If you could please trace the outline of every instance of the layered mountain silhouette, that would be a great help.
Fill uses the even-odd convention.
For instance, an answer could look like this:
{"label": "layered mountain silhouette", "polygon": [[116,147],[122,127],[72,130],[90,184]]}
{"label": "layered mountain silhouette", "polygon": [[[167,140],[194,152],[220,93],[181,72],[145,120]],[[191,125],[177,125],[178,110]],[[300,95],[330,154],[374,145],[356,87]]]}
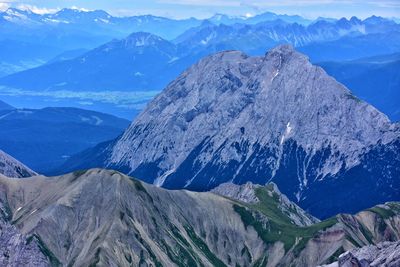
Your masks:
{"label": "layered mountain silhouette", "polygon": [[370,18],[362,21],[354,17],[349,20],[344,18],[333,22],[319,20],[307,26],[295,23],[289,23],[280,19],[276,20],[268,20],[255,24],[248,24],[244,23],[231,25],[215,24],[206,20],[196,27],[192,27],[173,40],[168,40],[151,33],[144,33],[145,28],[131,34],[125,38],[111,41],[75,58],[61,62],[55,62],[7,76],[0,79],[0,85],[29,90],[85,90],[93,91],[122,90],[126,91],[162,89],[185,69],[205,56],[225,50],[239,50],[251,55],[262,55],[266,50],[283,43],[290,43],[309,56],[314,62],[332,60],[348,60],[358,58],[398,52],[400,48],[400,26],[391,20],[380,18]]}
{"label": "layered mountain silhouette", "polygon": [[61,170],[94,167],[109,167],[133,175],[147,182],[168,188],[184,188],[203,191],[229,181],[239,184],[249,181],[260,184],[274,181],[289,198],[314,215],[323,218],[339,212],[352,212],[399,197],[400,145],[399,125],[391,123],[387,117],[369,104],[353,96],[350,91],[320,68],[311,64],[307,57],[297,52],[290,46],[284,45],[272,49],[263,57],[250,57],[239,51],[229,51],[215,54],[205,58],[184,72],[147,106],[120,138],[110,143],[104,143],[71,159]]}

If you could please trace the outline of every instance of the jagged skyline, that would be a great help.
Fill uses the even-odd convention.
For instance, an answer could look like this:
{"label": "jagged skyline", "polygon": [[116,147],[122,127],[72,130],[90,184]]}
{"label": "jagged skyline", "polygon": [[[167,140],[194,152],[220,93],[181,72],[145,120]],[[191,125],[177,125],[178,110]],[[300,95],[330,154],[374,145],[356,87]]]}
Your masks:
{"label": "jagged skyline", "polygon": [[353,0],[319,0],[315,1],[309,0],[296,1],[292,0],[278,1],[266,1],[254,0],[250,1],[238,0],[219,0],[215,1],[203,0],[151,0],[147,1],[131,0],[119,0],[110,2],[105,0],[94,1],[74,0],[62,0],[58,1],[42,0],[26,0],[22,1],[14,0],[0,0],[0,11],[10,7],[16,7],[25,9],[29,9],[37,13],[44,13],[55,12],[62,8],[75,8],[91,10],[97,9],[101,9],[105,10],[113,15],[121,16],[151,14],[156,15],[174,18],[185,18],[190,17],[205,18],[220,13],[236,16],[253,16],[268,11],[274,12],[280,14],[287,14],[291,15],[296,14],[310,19],[314,19],[321,16],[335,18],[356,16],[362,18],[374,15],[386,17],[400,17],[400,2],[391,0],[378,1],[374,0],[369,1]]}

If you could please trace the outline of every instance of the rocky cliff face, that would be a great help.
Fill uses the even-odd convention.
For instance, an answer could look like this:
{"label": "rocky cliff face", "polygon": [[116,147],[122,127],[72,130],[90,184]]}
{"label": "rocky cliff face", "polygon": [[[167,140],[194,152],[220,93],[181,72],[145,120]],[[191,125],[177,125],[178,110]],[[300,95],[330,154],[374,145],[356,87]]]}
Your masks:
{"label": "rocky cliff face", "polygon": [[51,266],[50,261],[42,252],[44,248],[38,241],[37,237],[33,236],[29,237],[21,233],[17,227],[11,223],[13,214],[9,206],[5,194],[5,188],[3,184],[0,184],[0,266],[15,266],[44,267]]}
{"label": "rocky cliff face", "polygon": [[[330,77],[320,68],[311,64],[305,56],[284,45],[271,50],[263,57],[250,57],[238,51],[222,52],[205,58],[182,74],[151,102],[141,115],[136,119],[120,139],[100,151],[90,159],[98,165],[117,169],[154,184],[168,188],[184,188],[201,191],[210,189],[226,182],[241,184],[249,181],[260,184],[274,181],[288,197],[316,216],[327,217],[341,211],[352,212],[383,202],[400,198],[400,134],[399,125],[392,124],[385,115],[366,103],[353,96],[350,91]],[[335,192],[335,198],[331,197],[327,192]],[[362,192],[369,191],[367,199]]]}
{"label": "rocky cliff face", "polygon": [[23,164],[12,157],[1,150],[0,151],[0,174],[2,174],[9,177],[19,178],[28,177],[36,175],[36,173],[27,167]]}
{"label": "rocky cliff face", "polygon": [[[390,203],[354,215],[342,215],[314,224],[301,227],[295,224],[289,213],[294,211],[281,208],[282,197],[274,186],[256,187],[255,192],[256,202],[246,203],[209,193],[199,193],[182,190],[178,191],[171,191],[163,189],[134,180],[118,172],[97,169],[72,173],[63,176],[48,178],[41,176],[24,179],[12,179],[0,176],[0,203],[7,206],[9,216],[7,220],[13,224],[14,229],[2,228],[3,235],[13,235],[13,231],[38,245],[42,254],[36,257],[54,265],[74,266],[236,266],[314,266],[332,262],[344,251],[370,244],[376,244],[383,241],[394,241],[400,239],[400,204]],[[37,255],[33,248],[28,254],[31,258]]]}
{"label": "rocky cliff face", "polygon": [[324,265],[324,267],[373,267],[382,266],[393,267],[400,266],[400,242],[398,241],[396,242],[383,242],[376,245],[371,245],[356,249],[345,253],[340,256],[337,262],[332,263],[328,265]]}

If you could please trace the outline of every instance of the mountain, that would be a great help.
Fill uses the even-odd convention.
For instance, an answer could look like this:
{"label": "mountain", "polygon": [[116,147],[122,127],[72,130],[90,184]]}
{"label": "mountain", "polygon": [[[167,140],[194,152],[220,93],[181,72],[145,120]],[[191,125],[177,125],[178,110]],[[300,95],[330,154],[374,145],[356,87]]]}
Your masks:
{"label": "mountain", "polygon": [[227,50],[240,50],[252,55],[261,55],[268,49],[283,43],[290,43],[297,47],[314,61],[340,60],[351,59],[358,57],[378,55],[384,53],[400,51],[400,25],[388,20],[376,18],[362,21],[354,17],[349,20],[343,19],[333,22],[320,20],[306,26],[295,23],[288,23],[281,19],[271,21],[267,20],[256,24],[235,24],[231,25],[215,24],[208,20],[189,29],[171,41],[150,33],[138,32],[132,34],[125,38],[111,41],[71,60],[60,61],[6,76],[0,79],[0,85],[18,89],[33,90],[114,91],[160,90],[164,87],[185,69],[202,58],[216,52]]}
{"label": "mountain", "polygon": [[275,47],[263,57],[250,57],[239,51],[221,52],[205,58],[184,72],[147,106],[120,138],[110,143],[104,143],[93,149],[71,158],[60,170],[104,166],[122,171],[151,183],[168,188],[182,188],[203,191],[229,181],[240,185],[249,181],[259,184],[275,182],[285,195],[315,216],[325,218],[341,212],[354,212],[375,204],[399,198],[400,156],[400,132],[398,124],[392,124],[386,116],[367,103],[353,96],[349,90],[325,73],[322,68],[312,65],[305,56],[297,52],[289,45]]}
{"label": "mountain", "polygon": [[221,24],[230,25],[241,23],[242,24],[256,24],[262,22],[278,20],[282,20],[288,23],[295,23],[307,25],[311,23],[312,21],[297,15],[293,15],[277,14],[270,12],[265,12],[254,16],[246,17],[240,17],[230,16],[223,14],[216,14],[207,20],[217,25]]}
{"label": "mountain", "polygon": [[[349,57],[356,58],[361,53],[369,53],[369,55],[377,55],[383,53],[388,53],[388,49],[391,50],[399,51],[398,41],[400,32],[400,26],[392,21],[383,19],[373,23],[371,18],[362,21],[353,16],[350,20],[343,18],[339,20],[331,22],[323,20],[319,20],[307,26],[296,23],[289,23],[281,19],[269,21],[263,21],[254,25],[242,24],[227,25],[221,24],[210,24],[206,25],[202,24],[196,28],[190,29],[174,40],[179,42],[182,50],[206,50],[209,52],[215,52],[232,49],[243,51],[252,55],[261,55],[265,50],[282,43],[289,43],[297,47],[306,47],[302,50],[314,60],[314,58],[323,57],[329,58],[330,60]],[[341,54],[332,49],[336,46],[341,49]],[[346,50],[346,45],[340,43],[344,41],[351,47]],[[356,45],[361,45],[364,49],[356,50]],[[385,43],[377,43],[376,39],[381,39]],[[325,54],[324,49],[328,50]]]}
{"label": "mountain", "polygon": [[28,42],[11,40],[7,39],[8,40],[0,40],[0,77],[4,76],[31,68],[39,66],[46,62],[48,60],[55,56],[54,55],[62,52],[62,49],[43,44],[32,43]]}
{"label": "mountain", "polygon": [[73,59],[69,60],[59,61],[5,77],[0,81],[3,85],[12,87],[39,90],[45,88],[48,90],[68,90],[79,91],[118,90],[127,91],[157,89],[161,88],[179,74],[180,71],[168,65],[176,59],[176,49],[175,45],[157,36],[147,33],[140,32],[132,34],[125,39],[112,41]]}
{"label": "mountain", "polygon": [[23,164],[4,152],[4,151],[0,150],[0,174],[10,177],[17,178],[29,177],[30,176],[36,175],[36,173],[27,167]]}
{"label": "mountain", "polygon": [[400,86],[400,58],[400,53],[381,56],[377,56],[370,58],[365,58],[352,61],[336,62],[324,62],[318,63],[325,71],[347,87],[356,95],[362,99],[370,103],[389,116],[392,121],[400,121],[400,108],[398,104],[400,97],[400,93],[398,89]]}
{"label": "mountain", "polygon": [[47,63],[47,64],[51,63],[73,59],[82,55],[89,51],[90,50],[84,49],[73,49],[75,50],[71,50],[65,51],[57,55],[45,63]]}
{"label": "mountain", "polygon": [[0,39],[28,40],[33,40],[37,37],[41,37],[40,41],[46,41],[50,44],[71,49],[93,47],[94,44],[99,45],[100,39],[104,42],[113,38],[120,38],[133,32],[144,31],[159,35],[166,39],[172,39],[188,29],[199,25],[201,21],[193,18],[178,20],[148,15],[124,17],[115,17],[102,10],[90,10],[90,11],[66,8],[62,9],[55,13],[39,15],[28,10],[22,10],[14,8],[10,8],[0,14]]}
{"label": "mountain", "polygon": [[306,26],[295,23],[288,23],[282,20],[266,21],[252,25],[251,24],[217,25],[207,20],[203,21],[199,26],[189,29],[171,42],[152,34],[141,32],[134,33],[123,39],[114,40],[69,60],[58,61],[22,72],[0,78],[0,85],[18,89],[37,90],[108,91],[115,91],[160,90],[164,87],[185,69],[205,56],[215,52],[226,50],[240,50],[252,55],[261,55],[268,49],[282,43],[291,43],[296,46],[314,61],[344,59],[375,55],[382,53],[400,51],[400,25],[388,20],[381,19],[376,22],[367,19],[362,21],[354,17],[349,20],[343,19],[334,22],[318,21],[310,25]]}
{"label": "mountain", "polygon": [[40,173],[47,173],[64,162],[70,156],[95,145],[101,142],[115,138],[121,134],[129,124],[127,120],[118,118],[110,115],[86,110],[71,108],[45,108],[43,109],[17,109],[0,111],[0,148],[6,151]]}
{"label": "mountain", "polygon": [[0,111],[7,110],[11,110],[15,109],[15,108],[8,104],[0,100]]}
{"label": "mountain", "polygon": [[[293,223],[289,216],[280,209],[280,195],[270,186],[257,188],[255,195],[260,199],[258,203],[246,203],[208,193],[198,193],[187,191],[170,191],[140,182],[115,171],[93,169],[50,178],[40,176],[16,181],[0,176],[0,201],[2,209],[1,217],[6,227],[2,227],[3,236],[18,236],[17,243],[18,250],[8,250],[7,243],[0,243],[0,259],[11,260],[2,255],[14,256],[29,245],[39,248],[45,258],[48,265],[57,266],[205,266],[268,266],[313,266],[334,261],[339,253],[359,247],[384,241],[399,241],[399,203],[389,203],[352,215],[340,215],[313,225],[301,227]],[[10,257],[21,265],[20,258]],[[37,256],[37,249],[31,252]]]}
{"label": "mountain", "polygon": [[89,50],[97,47],[116,38],[122,38],[134,32],[144,31],[159,35],[167,39],[173,39],[188,29],[200,25],[201,21],[193,18],[182,20],[177,20],[148,15],[144,16],[122,17],[114,17],[102,10],[86,11],[75,9],[63,9],[53,14],[46,14],[40,15],[27,10],[22,10],[14,8],[10,8],[0,14],[0,76],[4,76],[31,68],[37,67],[47,62],[62,53],[73,50]]}

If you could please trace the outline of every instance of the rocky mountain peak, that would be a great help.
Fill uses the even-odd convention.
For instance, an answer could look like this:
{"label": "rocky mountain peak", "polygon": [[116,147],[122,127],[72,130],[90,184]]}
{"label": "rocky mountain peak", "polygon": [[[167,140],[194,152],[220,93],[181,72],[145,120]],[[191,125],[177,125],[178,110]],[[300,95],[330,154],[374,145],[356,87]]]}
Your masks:
{"label": "rocky mountain peak", "polygon": [[159,43],[167,42],[165,40],[160,37],[153,34],[148,33],[144,32],[135,32],[127,37],[125,40],[128,46],[129,45],[139,47],[156,45]]}
{"label": "rocky mountain peak", "polygon": [[[118,140],[107,148],[100,157],[106,167],[121,170],[151,183],[169,188],[186,188],[194,190],[208,190],[229,181],[239,185],[249,181],[259,184],[275,182],[291,200],[299,203],[303,201],[312,203],[312,198],[321,198],[318,187],[328,181],[344,179],[349,171],[355,168],[362,179],[374,179],[378,173],[389,187],[393,182],[389,179],[398,171],[396,163],[399,159],[395,156],[400,142],[399,127],[390,122],[386,116],[367,103],[353,96],[350,91],[319,67],[311,64],[306,57],[286,44],[270,50],[264,57],[251,57],[239,51],[227,51],[208,56],[185,71],[148,105]],[[394,170],[383,171],[376,163],[378,159],[385,159],[378,153],[389,153]],[[326,209],[325,205],[315,214],[323,216]],[[393,199],[391,195],[378,197],[385,201]],[[362,169],[373,161],[374,168]],[[370,206],[378,203],[371,201]]]}

